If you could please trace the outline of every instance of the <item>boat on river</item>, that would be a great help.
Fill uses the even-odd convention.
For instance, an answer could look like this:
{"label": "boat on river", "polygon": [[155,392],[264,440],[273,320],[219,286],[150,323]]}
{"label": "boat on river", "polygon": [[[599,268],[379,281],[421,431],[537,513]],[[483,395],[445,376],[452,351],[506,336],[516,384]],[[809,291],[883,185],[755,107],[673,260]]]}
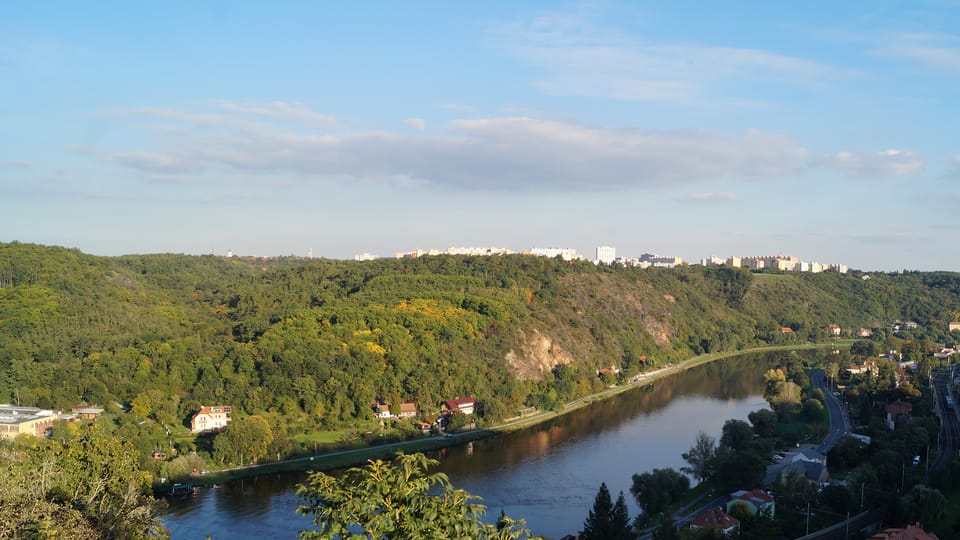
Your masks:
{"label": "boat on river", "polygon": [[184,500],[193,496],[197,491],[197,487],[191,484],[176,483],[172,485],[169,494],[173,499]]}

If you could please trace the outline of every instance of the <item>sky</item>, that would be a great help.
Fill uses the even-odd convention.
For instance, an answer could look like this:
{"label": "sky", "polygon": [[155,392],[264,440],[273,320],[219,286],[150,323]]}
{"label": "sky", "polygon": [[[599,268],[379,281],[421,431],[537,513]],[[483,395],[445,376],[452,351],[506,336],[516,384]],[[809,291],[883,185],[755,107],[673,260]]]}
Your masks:
{"label": "sky", "polygon": [[465,246],[573,248],[591,258],[599,245],[615,246],[619,257],[654,253],[698,261],[703,258],[779,254],[866,270],[960,270],[960,105],[960,2],[951,0],[819,2],[597,1],[577,2],[29,2],[0,2],[0,240],[64,246],[99,255],[150,253],[301,255],[335,258]]}

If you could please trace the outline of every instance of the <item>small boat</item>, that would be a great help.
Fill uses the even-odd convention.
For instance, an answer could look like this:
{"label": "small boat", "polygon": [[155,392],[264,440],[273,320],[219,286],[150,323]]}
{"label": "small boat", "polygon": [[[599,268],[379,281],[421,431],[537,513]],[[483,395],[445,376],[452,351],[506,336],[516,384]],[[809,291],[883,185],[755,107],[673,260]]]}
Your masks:
{"label": "small boat", "polygon": [[177,483],[172,486],[170,490],[170,496],[175,499],[183,500],[191,497],[197,492],[197,488],[191,484],[185,484]]}

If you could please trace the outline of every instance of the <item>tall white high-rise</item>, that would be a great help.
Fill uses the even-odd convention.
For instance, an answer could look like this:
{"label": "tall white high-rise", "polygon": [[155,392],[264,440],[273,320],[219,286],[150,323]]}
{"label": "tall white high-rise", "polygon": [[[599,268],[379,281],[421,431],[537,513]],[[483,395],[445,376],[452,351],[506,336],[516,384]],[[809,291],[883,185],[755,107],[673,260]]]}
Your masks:
{"label": "tall white high-rise", "polygon": [[616,259],[616,251],[615,247],[607,246],[598,246],[596,249],[596,261],[599,263],[608,264],[612,264]]}

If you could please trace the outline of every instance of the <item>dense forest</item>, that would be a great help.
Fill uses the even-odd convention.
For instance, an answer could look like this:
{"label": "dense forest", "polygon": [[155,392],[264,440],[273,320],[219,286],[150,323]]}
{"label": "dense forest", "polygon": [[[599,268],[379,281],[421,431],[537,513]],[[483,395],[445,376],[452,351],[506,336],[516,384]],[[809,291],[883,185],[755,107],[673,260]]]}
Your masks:
{"label": "dense forest", "polygon": [[394,404],[413,399],[426,411],[455,396],[477,396],[488,419],[509,418],[525,407],[547,408],[602,386],[596,370],[613,366],[625,377],[698,354],[773,344],[829,339],[827,324],[838,324],[849,337],[859,327],[874,329],[874,339],[881,343],[895,320],[913,320],[920,324],[915,333],[901,335],[923,346],[950,341],[946,323],[960,318],[960,273],[755,273],[733,268],[689,266],[670,269],[636,269],[519,255],[489,257],[445,256],[363,262],[291,258],[263,259],[165,254],[95,257],[75,250],[13,242],[0,245],[0,402],[61,409],[84,402],[133,411],[160,424],[183,425],[202,404],[231,404],[241,415],[270,414],[291,431],[293,426],[335,430],[370,416],[370,403],[379,398]]}

